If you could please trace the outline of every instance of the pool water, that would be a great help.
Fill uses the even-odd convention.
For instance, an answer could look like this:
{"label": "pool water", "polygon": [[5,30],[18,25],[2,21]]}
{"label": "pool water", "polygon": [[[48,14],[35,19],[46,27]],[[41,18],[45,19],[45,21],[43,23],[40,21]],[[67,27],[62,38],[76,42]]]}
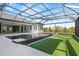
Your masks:
{"label": "pool water", "polygon": [[12,42],[16,43],[20,43],[21,44],[26,45],[30,43],[34,42],[38,40],[40,40],[44,38],[52,35],[53,34],[22,34],[22,35],[10,36],[5,36],[8,38],[12,40]]}

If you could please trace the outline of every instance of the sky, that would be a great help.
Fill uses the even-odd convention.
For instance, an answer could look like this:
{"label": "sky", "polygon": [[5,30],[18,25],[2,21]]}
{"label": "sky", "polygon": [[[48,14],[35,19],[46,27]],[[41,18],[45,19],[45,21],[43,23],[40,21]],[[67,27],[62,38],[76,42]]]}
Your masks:
{"label": "sky", "polygon": [[[20,11],[15,10],[9,7],[6,7],[5,10],[18,14],[22,12],[19,12],[22,11],[26,9],[27,9],[27,7],[19,3],[20,4],[16,3],[11,3],[8,5],[14,8],[21,10]],[[32,8],[32,9],[36,10],[34,11],[30,9],[26,11],[23,11],[32,15],[36,13],[35,11],[40,12],[47,10],[42,4],[40,4],[36,6]],[[48,8],[50,9],[53,8],[61,7],[63,5],[60,3],[45,3],[44,5]],[[53,9],[50,11],[54,14],[56,14],[55,16],[57,16],[64,15],[63,8],[59,8],[54,10]],[[69,3],[67,4],[66,5],[66,6],[71,8],[77,11],[78,13],[79,11],[79,4],[77,3]],[[71,24],[67,23],[63,23],[65,24],[55,24],[58,26],[66,27],[70,27],[74,26],[74,23],[69,23]],[[65,10],[65,14],[72,14],[70,13],[74,14],[72,13],[77,14],[75,12],[69,9],[65,8],[64,12]],[[58,20],[59,23],[60,22],[65,22],[65,20],[69,21],[73,21],[72,20],[67,18],[68,19],[65,19],[61,20],[63,19]],[[44,16],[52,14],[48,11],[47,12],[41,13],[41,14],[45,15]],[[43,19],[34,19],[36,20],[31,20],[34,22],[39,22]],[[32,4],[26,3],[24,4],[30,7],[34,5],[32,2]],[[55,23],[57,22],[57,21],[48,21],[44,23],[46,24],[47,23],[52,23],[50,22]],[[44,25],[44,27],[50,27],[48,26],[52,27],[55,26],[53,24],[52,25]],[[35,17],[40,17],[42,16],[39,14],[36,14]],[[26,14],[23,14],[23,13],[21,14],[27,17],[30,15]],[[77,18],[77,15],[72,16],[76,18]],[[33,16],[29,16],[31,17],[35,18]],[[59,14],[56,13],[61,13]],[[53,17],[52,15],[51,17]],[[26,20],[28,20],[27,18]],[[62,12],[63,12],[63,13],[62,14]],[[50,16],[49,15],[49,17],[50,17]]]}

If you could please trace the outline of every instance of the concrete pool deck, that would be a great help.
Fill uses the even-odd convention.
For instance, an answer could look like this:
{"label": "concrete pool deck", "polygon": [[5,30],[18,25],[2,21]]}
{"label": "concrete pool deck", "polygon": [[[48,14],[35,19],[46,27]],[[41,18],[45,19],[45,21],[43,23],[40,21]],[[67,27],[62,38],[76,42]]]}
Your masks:
{"label": "concrete pool deck", "polygon": [[[5,35],[5,34],[2,34],[0,35],[0,56],[51,56],[50,55],[40,51],[26,45],[16,44],[12,42],[13,41],[7,38],[5,36],[8,36],[8,35],[18,35],[18,34],[7,34]],[[26,34],[26,33],[19,33],[19,34]],[[28,33],[27,34],[28,34]]]}

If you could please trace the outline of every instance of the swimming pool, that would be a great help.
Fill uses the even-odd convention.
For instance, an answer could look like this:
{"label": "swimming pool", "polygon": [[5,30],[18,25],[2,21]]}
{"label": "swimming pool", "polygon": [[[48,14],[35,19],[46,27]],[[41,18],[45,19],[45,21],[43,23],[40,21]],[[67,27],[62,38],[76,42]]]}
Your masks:
{"label": "swimming pool", "polygon": [[43,34],[24,34],[11,36],[5,36],[8,38],[12,40],[12,42],[16,43],[20,43],[21,44],[26,45],[33,42],[40,40],[44,38],[52,35],[53,34],[44,33],[46,34],[41,33]]}

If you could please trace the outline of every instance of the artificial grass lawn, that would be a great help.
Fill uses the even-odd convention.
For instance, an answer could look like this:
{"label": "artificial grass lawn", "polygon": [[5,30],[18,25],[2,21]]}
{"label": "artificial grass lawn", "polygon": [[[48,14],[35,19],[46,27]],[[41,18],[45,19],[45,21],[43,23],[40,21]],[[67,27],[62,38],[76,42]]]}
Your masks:
{"label": "artificial grass lawn", "polygon": [[45,38],[44,39],[44,40],[38,42],[31,45],[30,46],[41,51],[42,51],[51,55],[58,56],[66,56],[64,55],[70,56],[74,56],[79,55],[79,43],[78,39],[74,36],[73,35],[61,34],[56,34],[58,35],[53,35],[49,37]]}

